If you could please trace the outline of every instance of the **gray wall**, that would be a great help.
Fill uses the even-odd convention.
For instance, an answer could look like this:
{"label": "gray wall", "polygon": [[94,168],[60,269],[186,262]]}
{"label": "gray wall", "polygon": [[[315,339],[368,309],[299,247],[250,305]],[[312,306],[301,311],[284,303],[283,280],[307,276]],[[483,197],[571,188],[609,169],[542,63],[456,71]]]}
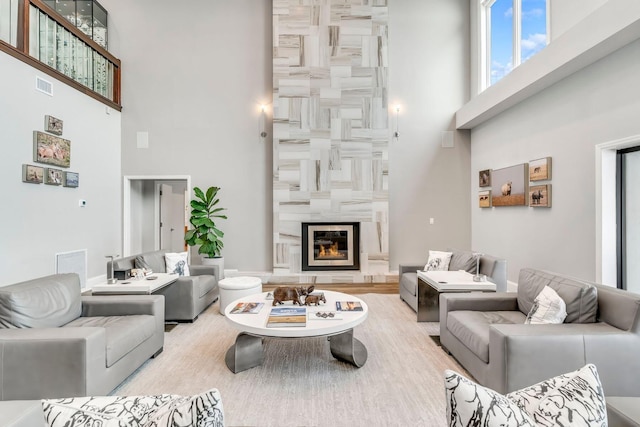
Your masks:
{"label": "gray wall", "polygon": [[[540,268],[564,273],[590,280],[596,280],[596,256],[595,145],[640,134],[640,87],[637,83],[637,77],[640,73],[640,41],[636,41],[586,68],[576,73],[472,130],[472,154],[471,169],[473,174],[472,201],[472,236],[473,248],[507,258],[509,279],[515,281],[521,267]],[[553,157],[552,188],[553,206],[549,209],[535,209],[528,207],[515,207],[484,209],[477,208],[475,202],[477,195],[477,171],[489,168],[498,168],[524,162],[546,156]]]}
{"label": "gray wall", "polygon": [[[454,112],[468,100],[469,80],[469,2],[465,0],[443,0],[426,2],[419,0],[391,0],[389,6],[389,69],[390,105],[400,104],[399,125],[400,138],[390,142],[389,153],[390,262],[394,270],[398,264],[411,262],[426,263],[429,249],[470,248],[470,204],[468,196],[470,189],[470,149],[467,131],[454,131]],[[441,148],[442,131],[454,132],[455,148]],[[429,218],[434,218],[434,225],[429,225]]]}
{"label": "gray wall", "polygon": [[[0,214],[0,286],[55,273],[55,253],[87,249],[87,274],[89,278],[105,275],[105,255],[119,253],[121,243],[121,221],[120,122],[121,114],[4,53],[0,51],[0,69],[2,73],[0,80],[0,143],[3,149],[0,159],[0,181],[2,185],[3,204]],[[40,184],[21,183],[21,164],[48,166],[33,162],[33,131],[44,131],[44,115],[51,115],[63,120],[63,138],[71,140],[71,166],[68,170],[79,173],[79,188],[69,188]],[[36,75],[52,82],[54,97],[49,96],[35,90]],[[79,199],[85,199],[88,205],[81,209],[78,204]]]}
{"label": "gray wall", "polygon": [[[100,2],[109,12],[110,33],[109,40],[110,50],[123,61],[122,94],[123,111],[122,130],[122,169],[124,175],[191,175],[193,186],[204,188],[214,185],[220,187],[220,206],[228,209],[228,220],[221,220],[219,226],[225,233],[225,268],[245,270],[271,270],[272,215],[271,196],[272,151],[270,126],[266,142],[259,138],[259,105],[271,103],[271,2],[250,0],[177,2],[106,0]],[[137,149],[136,134],[140,131],[149,132],[149,149]]]}
{"label": "gray wall", "polygon": [[[103,4],[110,12],[110,50],[123,61],[122,169],[124,175],[191,174],[193,186],[220,185],[221,205],[228,208],[229,219],[219,224],[225,233],[225,267],[247,271],[272,271],[272,150],[271,133],[263,143],[258,136],[260,103],[270,103],[272,87],[271,58],[271,2],[251,0],[192,2],[187,8],[170,2],[103,0]],[[401,104],[400,140],[391,142],[389,150],[390,238],[390,268],[395,269],[400,261],[425,261],[429,249],[452,247],[468,248],[470,243],[469,168],[469,145],[466,133],[456,132],[454,149],[440,148],[441,131],[453,130],[453,114],[467,99],[469,18],[468,0],[426,2],[417,0],[389,0],[389,71],[390,105]],[[149,149],[136,149],[137,131],[149,131]],[[434,225],[428,225],[429,216],[435,219]]]}

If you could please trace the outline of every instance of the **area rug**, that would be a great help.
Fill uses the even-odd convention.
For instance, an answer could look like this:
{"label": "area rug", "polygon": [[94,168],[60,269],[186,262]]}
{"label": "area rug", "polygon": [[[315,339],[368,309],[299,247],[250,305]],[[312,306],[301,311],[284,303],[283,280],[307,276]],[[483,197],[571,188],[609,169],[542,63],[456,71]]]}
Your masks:
{"label": "area rug", "polygon": [[332,358],[326,338],[291,339],[265,339],[264,344],[265,361],[262,365],[234,375],[225,365],[224,356],[238,333],[219,312],[217,303],[208,308],[193,324],[178,324],[172,332],[165,334],[164,353],[148,361],[112,393],[119,395],[132,395],[169,393],[190,395],[216,387],[221,391],[227,426],[446,426],[443,370],[449,369],[468,375],[451,357],[445,354],[429,336],[438,334],[438,323],[418,323],[414,312],[396,295],[366,294],[360,296],[369,306],[369,315],[366,321],[354,329],[354,334],[368,348],[368,361],[360,369]]}

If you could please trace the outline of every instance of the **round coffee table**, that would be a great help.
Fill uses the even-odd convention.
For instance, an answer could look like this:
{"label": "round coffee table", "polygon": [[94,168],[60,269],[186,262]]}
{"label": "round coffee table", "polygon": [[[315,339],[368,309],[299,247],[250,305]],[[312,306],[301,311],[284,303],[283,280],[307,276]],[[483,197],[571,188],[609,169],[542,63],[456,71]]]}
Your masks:
{"label": "round coffee table", "polygon": [[[327,302],[317,306],[306,306],[306,311],[311,313],[319,311],[326,312],[330,311],[338,313],[342,317],[338,319],[323,319],[315,320],[307,319],[306,326],[286,327],[266,327],[267,320],[271,311],[273,300],[266,300],[268,292],[245,296],[229,303],[225,309],[225,317],[230,324],[241,331],[237,336],[235,344],[228,349],[224,360],[232,372],[237,373],[262,364],[264,358],[262,342],[264,338],[270,337],[285,338],[301,338],[327,336],[330,343],[330,351],[335,358],[352,364],[357,367],[363,366],[366,362],[368,354],[366,348],[360,341],[353,337],[353,328],[361,323],[368,317],[368,305],[359,298],[340,292],[315,290],[314,294],[323,293]],[[265,304],[259,312],[254,314],[247,313],[231,314],[231,310],[240,302],[252,302]],[[363,311],[344,311],[336,312],[336,301],[351,301],[360,303]],[[278,307],[292,306],[292,302],[288,301]]]}

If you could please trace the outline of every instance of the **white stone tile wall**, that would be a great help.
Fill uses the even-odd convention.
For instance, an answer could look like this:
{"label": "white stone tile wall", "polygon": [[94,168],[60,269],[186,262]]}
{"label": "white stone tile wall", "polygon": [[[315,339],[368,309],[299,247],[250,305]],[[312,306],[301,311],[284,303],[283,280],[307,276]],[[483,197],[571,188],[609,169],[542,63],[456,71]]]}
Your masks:
{"label": "white stone tile wall", "polygon": [[317,221],[361,221],[361,271],[352,274],[341,272],[305,273],[305,280],[327,283],[352,282],[384,282],[388,280],[389,265],[388,248],[388,156],[389,132],[387,84],[388,13],[386,0],[273,0],[273,68],[274,90],[273,96],[274,178],[273,192],[274,232],[274,274],[284,276],[300,274],[300,257],[301,223]]}

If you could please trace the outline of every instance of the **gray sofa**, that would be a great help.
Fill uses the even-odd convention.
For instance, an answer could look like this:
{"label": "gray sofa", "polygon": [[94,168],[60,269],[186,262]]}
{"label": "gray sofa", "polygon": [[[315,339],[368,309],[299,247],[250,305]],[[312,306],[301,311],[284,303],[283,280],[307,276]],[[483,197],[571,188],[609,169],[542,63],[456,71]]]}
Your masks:
{"label": "gray sofa", "polygon": [[164,344],[164,298],[159,296],[81,296],[80,280],[76,274],[56,274],[0,288],[0,400],[18,400],[107,394],[151,357],[161,352]]}
{"label": "gray sofa", "polygon": [[[606,396],[640,396],[640,383],[637,379],[640,371],[640,295],[553,273],[530,269],[521,269],[517,293],[475,294],[441,294],[440,299],[440,342],[479,383],[502,393],[507,393],[555,376],[578,369],[588,363],[596,365]],[[563,324],[524,324],[536,296],[547,284],[566,302],[567,316]]]}
{"label": "gray sofa", "polygon": [[[165,321],[194,321],[200,313],[219,298],[218,280],[220,273],[217,266],[199,265],[189,265],[190,276],[181,276],[172,284],[161,289],[156,294],[165,296]],[[165,255],[166,251],[161,250],[135,255],[113,260],[114,270],[124,270],[136,268],[136,258],[140,259],[156,273],[166,273]],[[111,270],[111,262],[108,262],[107,267],[108,277]]]}
{"label": "gray sofa", "polygon": [[[399,292],[400,298],[408,304],[414,311],[418,312],[418,280],[416,271],[425,269],[426,260],[423,264],[399,264]],[[506,260],[497,258],[489,255],[480,255],[479,260],[480,265],[478,273],[486,275],[488,280],[496,284],[496,290],[499,292],[506,292],[507,288],[507,273]],[[475,256],[473,252],[453,249],[451,260],[449,266],[450,271],[464,270],[475,275],[476,271]]]}

